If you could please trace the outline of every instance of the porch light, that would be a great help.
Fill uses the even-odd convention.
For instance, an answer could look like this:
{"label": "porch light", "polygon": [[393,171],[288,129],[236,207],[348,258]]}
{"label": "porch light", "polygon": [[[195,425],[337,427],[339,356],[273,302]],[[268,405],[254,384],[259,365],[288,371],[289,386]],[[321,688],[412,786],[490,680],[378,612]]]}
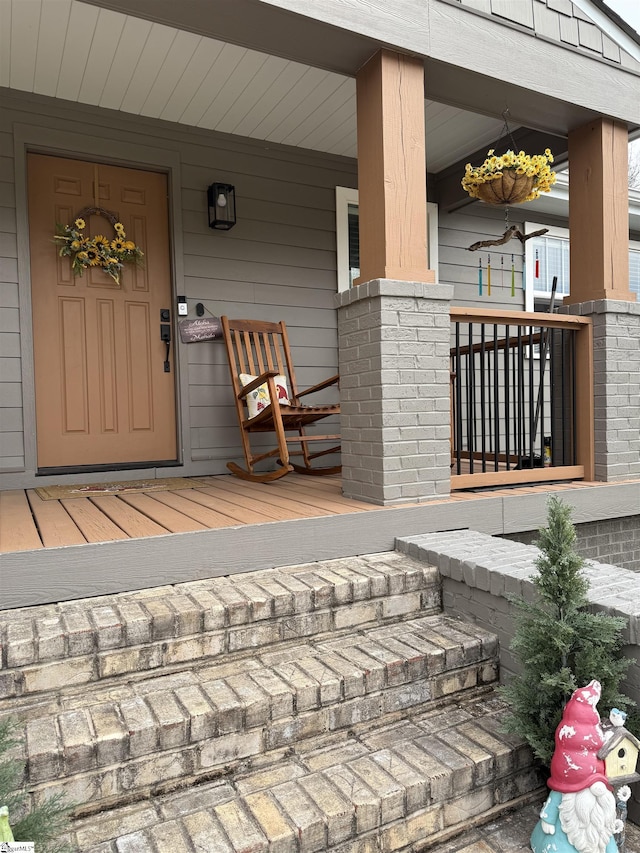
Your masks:
{"label": "porch light", "polygon": [[236,223],[235,193],[235,189],[233,185],[222,183],[214,183],[208,187],[207,195],[208,199],[208,214],[209,226],[214,229],[223,230],[230,230]]}

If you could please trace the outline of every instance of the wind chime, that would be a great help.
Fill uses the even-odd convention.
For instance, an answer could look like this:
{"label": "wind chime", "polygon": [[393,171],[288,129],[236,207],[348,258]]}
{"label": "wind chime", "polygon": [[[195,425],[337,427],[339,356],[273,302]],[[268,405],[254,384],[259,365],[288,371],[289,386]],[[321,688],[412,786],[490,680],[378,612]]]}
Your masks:
{"label": "wind chime", "polygon": [[[491,297],[491,255],[488,253],[486,265],[486,296]],[[511,297],[515,297],[515,269],[514,254],[511,254],[510,285],[510,291]],[[478,292],[479,296],[484,296],[483,274],[482,257],[480,257],[478,264]],[[500,284],[501,288],[505,288],[505,279],[504,256],[500,255]],[[536,260],[536,271],[539,269],[538,264]],[[524,287],[524,277],[523,279],[523,289]],[[536,278],[538,277],[537,271]]]}
{"label": "wind chime", "polygon": [[[476,169],[467,164],[462,185],[472,198],[477,198],[488,204],[503,206],[505,210],[505,231],[502,237],[492,240],[482,240],[471,245],[468,250],[475,251],[484,248],[502,245],[515,237],[524,245],[525,241],[549,232],[547,227],[525,235],[514,225],[509,226],[509,205],[522,203],[537,198],[540,192],[548,192],[556,177],[549,167],[554,158],[548,149],[541,155],[530,156],[521,151],[517,153],[517,147],[509,129],[507,118],[509,112],[507,108],[503,113],[504,125],[503,136],[509,139],[512,147],[499,157],[495,156],[494,149],[490,150],[484,163]],[[487,254],[485,268],[480,255],[478,266],[478,294],[491,296],[491,255]],[[516,296],[514,254],[511,254],[511,298]],[[504,289],[504,255],[500,255],[500,285]],[[539,280],[540,264],[536,250],[535,278]],[[523,274],[523,290],[525,280]]]}

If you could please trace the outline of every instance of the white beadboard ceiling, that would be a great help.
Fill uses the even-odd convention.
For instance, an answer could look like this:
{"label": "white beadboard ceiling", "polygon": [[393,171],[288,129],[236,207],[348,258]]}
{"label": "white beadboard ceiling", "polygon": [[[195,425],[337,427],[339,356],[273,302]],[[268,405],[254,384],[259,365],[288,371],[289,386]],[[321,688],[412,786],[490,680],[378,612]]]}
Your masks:
{"label": "white beadboard ceiling", "polygon": [[[351,157],[356,157],[356,104],[354,79],[334,73],[73,0],[0,0],[0,86],[202,128]],[[498,139],[504,122],[431,101],[425,101],[428,171],[437,173],[473,151]]]}

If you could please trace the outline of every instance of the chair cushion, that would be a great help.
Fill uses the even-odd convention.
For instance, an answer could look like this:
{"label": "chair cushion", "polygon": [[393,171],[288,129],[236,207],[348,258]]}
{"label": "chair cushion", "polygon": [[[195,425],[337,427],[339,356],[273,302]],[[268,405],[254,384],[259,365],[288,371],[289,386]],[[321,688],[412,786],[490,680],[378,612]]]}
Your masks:
{"label": "chair cushion", "polygon": [[[247,394],[246,396],[249,418],[253,418],[257,415],[271,403],[267,382],[265,382]],[[278,395],[278,402],[283,405],[290,405],[287,383],[287,378],[283,375],[278,375],[274,377]],[[239,376],[240,381],[243,387],[249,384],[257,378],[255,375],[241,373]]]}

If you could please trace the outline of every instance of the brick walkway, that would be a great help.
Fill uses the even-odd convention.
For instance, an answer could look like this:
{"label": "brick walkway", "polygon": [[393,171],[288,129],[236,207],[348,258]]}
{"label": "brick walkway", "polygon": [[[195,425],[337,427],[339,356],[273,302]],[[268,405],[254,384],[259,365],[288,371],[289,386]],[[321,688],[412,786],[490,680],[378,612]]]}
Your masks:
{"label": "brick walkway", "polygon": [[[456,838],[443,843],[432,849],[428,853],[531,853],[529,838],[538,818],[539,806],[531,805],[505,816],[482,827],[471,830]],[[626,837],[626,853],[640,853],[640,828],[627,822]]]}

